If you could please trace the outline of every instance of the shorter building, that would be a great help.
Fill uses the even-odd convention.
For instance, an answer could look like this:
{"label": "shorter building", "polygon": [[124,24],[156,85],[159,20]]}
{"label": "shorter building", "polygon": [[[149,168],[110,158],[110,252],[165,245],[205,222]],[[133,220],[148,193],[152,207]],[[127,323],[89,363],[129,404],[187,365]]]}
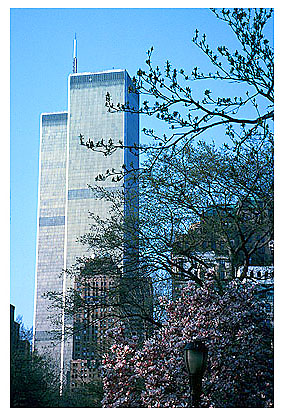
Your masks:
{"label": "shorter building", "polygon": [[[246,278],[243,279],[243,283],[247,281],[250,281],[257,286],[257,293],[260,298],[264,300],[265,306],[266,311],[269,316],[271,321],[273,322],[274,316],[274,266],[249,266]],[[244,267],[240,267],[237,271],[237,276],[239,279]]]}
{"label": "shorter building", "polygon": [[105,271],[105,276],[96,271],[101,269],[101,265],[99,260],[89,259],[81,270],[80,276],[76,278],[75,285],[75,291],[79,304],[78,311],[74,318],[73,351],[70,369],[70,390],[79,388],[83,385],[98,380],[98,367],[100,366],[103,354],[109,350],[111,340],[107,335],[107,330],[115,326],[116,321],[115,316],[117,311],[114,305],[118,303],[119,288],[118,277],[118,272],[113,266],[103,259],[103,267]]}
{"label": "shorter building", "polygon": [[29,357],[31,353],[31,345],[29,341],[25,339],[21,339],[20,332],[20,325],[19,323],[15,321],[15,306],[14,306],[10,304],[10,350],[11,358],[15,355],[19,355],[22,357]]}
{"label": "shorter building", "polygon": [[202,276],[208,273],[214,272],[223,280],[227,279],[231,272],[231,263],[229,259],[226,255],[222,254],[218,254],[213,251],[208,251],[206,252],[200,252],[194,253],[195,260],[193,263],[189,261],[187,257],[183,256],[176,256],[172,258],[173,266],[173,270],[172,288],[173,298],[179,297],[182,290],[189,280],[191,281],[200,280]]}
{"label": "shorter building", "polygon": [[[249,266],[248,268],[247,275],[247,279],[252,279],[253,281],[262,283],[266,285],[273,284],[274,274],[274,266]],[[236,275],[239,279],[241,275],[243,270],[243,267],[239,267],[237,270]]]}
{"label": "shorter building", "polygon": [[15,321],[14,317],[15,313],[15,308],[14,306],[10,304],[10,350],[11,354],[15,352],[17,350],[19,342],[19,335],[20,325],[19,323]]}
{"label": "shorter building", "polygon": [[273,254],[274,250],[273,237],[273,213],[267,202],[257,201],[251,198],[246,198],[238,201],[235,205],[219,204],[211,205],[204,209],[199,217],[199,221],[189,225],[188,233],[176,235],[172,250],[173,278],[173,287],[174,293],[178,292],[183,281],[194,280],[200,283],[201,275],[213,271],[220,280],[237,277],[241,280],[249,274],[253,275],[256,266],[264,267],[273,265]]}

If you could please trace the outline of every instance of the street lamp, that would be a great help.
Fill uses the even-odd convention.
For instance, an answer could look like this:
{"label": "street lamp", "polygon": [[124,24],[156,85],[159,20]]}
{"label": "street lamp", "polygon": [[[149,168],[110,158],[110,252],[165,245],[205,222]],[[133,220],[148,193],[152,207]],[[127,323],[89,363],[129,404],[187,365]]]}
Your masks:
{"label": "street lamp", "polygon": [[191,401],[192,407],[199,407],[200,403],[200,398],[202,390],[202,379],[206,366],[208,353],[208,349],[202,341],[198,340],[194,340],[194,341],[187,343],[184,349],[184,358],[185,362],[189,375],[190,384],[191,390]]}

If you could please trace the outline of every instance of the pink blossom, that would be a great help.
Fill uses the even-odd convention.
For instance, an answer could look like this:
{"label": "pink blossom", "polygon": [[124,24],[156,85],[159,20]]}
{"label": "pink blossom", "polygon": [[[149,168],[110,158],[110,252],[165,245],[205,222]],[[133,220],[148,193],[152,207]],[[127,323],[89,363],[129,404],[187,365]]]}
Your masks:
{"label": "pink blossom", "polygon": [[237,282],[232,282],[226,286],[223,294],[215,290],[215,282],[210,277],[201,289],[190,282],[178,300],[171,302],[163,297],[161,301],[165,305],[167,313],[167,323],[142,345],[138,351],[136,340],[126,339],[123,330],[118,328],[113,332],[116,347],[111,349],[111,353],[104,357],[103,368],[105,397],[103,403],[104,407],[190,407],[190,395],[188,378],[183,359],[183,347],[188,341],[197,337],[204,339],[209,349],[208,365],[203,381],[202,407],[273,407],[273,330],[265,315],[263,302],[255,294],[255,288],[247,285],[242,286]]}

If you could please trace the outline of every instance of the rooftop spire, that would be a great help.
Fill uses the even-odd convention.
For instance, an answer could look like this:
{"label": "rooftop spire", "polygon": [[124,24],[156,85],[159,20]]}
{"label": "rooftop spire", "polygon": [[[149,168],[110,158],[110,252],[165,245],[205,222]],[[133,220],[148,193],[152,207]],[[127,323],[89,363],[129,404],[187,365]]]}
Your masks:
{"label": "rooftop spire", "polygon": [[77,73],[77,45],[76,32],[75,34],[73,46],[73,73]]}

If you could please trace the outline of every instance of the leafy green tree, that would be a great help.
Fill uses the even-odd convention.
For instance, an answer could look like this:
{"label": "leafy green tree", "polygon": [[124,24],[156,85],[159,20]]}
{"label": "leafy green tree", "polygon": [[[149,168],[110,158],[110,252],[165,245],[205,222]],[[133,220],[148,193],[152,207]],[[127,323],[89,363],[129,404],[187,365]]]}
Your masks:
{"label": "leafy green tree", "polygon": [[[32,355],[30,349],[32,334],[32,330],[24,327],[21,316],[18,320],[20,324],[20,344],[16,349],[11,352],[10,363],[10,407],[17,408],[58,407],[59,403],[59,378],[51,358],[44,356],[39,356],[35,351]],[[25,347],[29,346],[29,348],[20,348],[20,346]]]}
{"label": "leafy green tree", "polygon": [[[210,145],[201,142],[196,145],[187,144],[183,153],[172,149],[164,150],[146,176],[146,191],[149,196],[145,211],[146,223],[149,223],[149,216],[155,220],[155,226],[150,225],[151,235],[159,235],[163,225],[158,219],[165,216],[166,236],[163,240],[164,244],[159,248],[160,252],[165,250],[168,254],[172,246],[174,255],[184,256],[190,264],[191,272],[204,261],[201,255],[205,252],[214,251],[216,255],[225,254],[228,258],[232,266],[231,277],[235,275],[236,267],[245,266],[244,278],[249,265],[271,264],[273,260],[268,246],[273,237],[273,168],[272,149],[269,144],[259,144],[259,147],[244,147],[238,155],[225,147],[217,148],[214,144]],[[193,280],[193,273],[183,270],[187,277]]]}
{"label": "leafy green tree", "polygon": [[102,407],[101,402],[103,398],[103,385],[101,380],[97,380],[82,384],[81,387],[73,391],[68,390],[64,391],[59,403],[60,407],[69,408],[98,408]]}
{"label": "leafy green tree", "polygon": [[[139,177],[140,193],[139,228],[136,235],[136,222],[122,216],[123,195],[110,194],[102,188],[92,188],[97,195],[112,202],[111,218],[105,219],[91,215],[91,224],[89,232],[80,239],[92,257],[82,257],[68,272],[81,286],[91,286],[98,276],[110,276],[116,269],[115,282],[108,290],[99,292],[89,301],[75,288],[69,291],[66,301],[65,315],[74,316],[88,311],[89,322],[93,323],[101,317],[93,318],[95,309],[103,308],[107,311],[103,319],[113,319],[113,324],[120,320],[138,318],[139,322],[143,322],[143,329],[149,333],[152,327],[161,327],[163,318],[163,309],[158,300],[158,294],[168,290],[170,281],[178,279],[181,272],[182,280],[192,280],[201,285],[203,282],[198,273],[199,266],[205,269],[211,268],[211,261],[203,256],[203,253],[213,251],[218,255],[223,254],[229,259],[232,266],[228,279],[235,278],[235,269],[245,265],[245,274],[241,274],[241,279],[245,278],[249,265],[272,264],[273,259],[269,249],[269,243],[273,237],[273,180],[272,151],[269,143],[259,144],[258,149],[245,147],[238,154],[225,147],[219,148],[202,142],[196,145],[188,144],[183,153],[169,148],[161,154],[149,171],[145,170]],[[127,261],[127,274],[123,274],[124,242],[124,235],[131,236],[127,241],[129,252],[139,247],[138,259],[133,257]],[[52,297],[58,307],[62,307],[62,295],[53,293]],[[219,284],[226,284],[220,275],[215,273]],[[179,258],[185,258],[184,264],[179,263]],[[151,166],[150,155],[146,163]],[[264,249],[265,255],[260,254]]]}

